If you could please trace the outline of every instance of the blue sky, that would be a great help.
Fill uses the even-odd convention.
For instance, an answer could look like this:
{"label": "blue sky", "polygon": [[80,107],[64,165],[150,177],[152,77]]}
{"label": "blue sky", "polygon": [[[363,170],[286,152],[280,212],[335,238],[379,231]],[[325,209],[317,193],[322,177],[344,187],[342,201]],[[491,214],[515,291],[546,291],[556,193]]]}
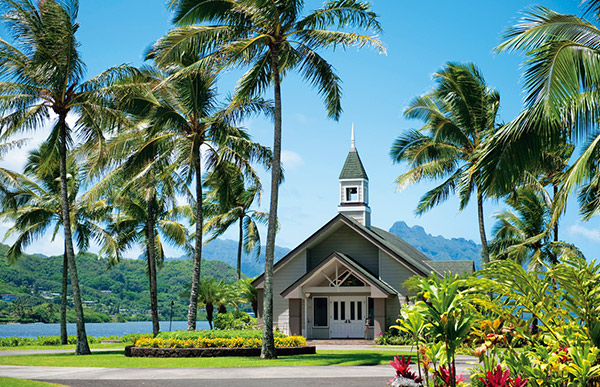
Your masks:
{"label": "blue sky", "polygon": [[[335,215],[338,202],[338,176],[350,146],[350,128],[355,125],[357,147],[370,179],[370,201],[373,225],[386,229],[400,219],[411,225],[421,225],[430,233],[447,237],[463,237],[479,242],[475,206],[471,205],[459,214],[455,198],[416,218],[413,212],[420,198],[433,184],[418,184],[400,192],[396,191],[394,179],[407,169],[405,165],[393,165],[388,155],[392,142],[403,130],[420,127],[418,122],[404,120],[401,113],[410,100],[434,87],[430,76],[448,61],[475,63],[481,70],[489,86],[496,88],[501,94],[500,121],[509,122],[522,109],[521,64],[524,58],[516,54],[496,54],[493,49],[500,41],[502,32],[528,7],[538,4],[563,13],[581,13],[576,0],[528,2],[515,0],[495,1],[417,1],[373,0],[373,9],[380,15],[384,32],[381,38],[387,49],[387,56],[368,49],[321,53],[334,65],[343,82],[343,114],[338,123],[328,119],[322,102],[316,91],[292,73],[283,81],[283,157],[287,178],[281,189],[279,211],[281,230],[277,238],[277,245],[293,248]],[[143,50],[169,29],[170,16],[162,1],[134,0],[81,0],[79,18],[81,51],[91,77],[111,66],[127,63],[138,65],[143,64]],[[561,238],[578,245],[589,259],[596,258],[600,245],[600,221],[597,217],[586,223],[579,222],[576,203],[572,202],[561,224]],[[262,119],[254,119],[244,123],[256,140],[266,145],[272,145],[272,123]],[[221,75],[219,90],[223,96],[232,91],[241,72],[234,71]],[[62,243],[43,240],[30,248],[28,252],[61,253]],[[505,207],[500,203],[487,201],[486,206],[486,226],[489,238],[494,222],[492,215]],[[22,149],[5,160],[1,165],[19,169],[24,161],[26,150]],[[306,9],[316,9],[322,1],[306,1]],[[264,192],[262,208],[268,207],[268,192]],[[39,132],[32,141],[32,146],[44,137]],[[263,174],[263,185],[269,187],[268,174]],[[224,236],[235,240],[235,230]]]}

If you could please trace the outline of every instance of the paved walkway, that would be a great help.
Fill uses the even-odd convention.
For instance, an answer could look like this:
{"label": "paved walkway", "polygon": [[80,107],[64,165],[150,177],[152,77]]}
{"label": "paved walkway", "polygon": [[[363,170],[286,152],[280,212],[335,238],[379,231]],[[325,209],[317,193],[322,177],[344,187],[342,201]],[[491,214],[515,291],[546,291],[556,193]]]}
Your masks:
{"label": "paved walkway", "polygon": [[[160,386],[173,387],[194,385],[195,386],[254,386],[259,387],[267,384],[274,386],[305,387],[308,383],[312,386],[383,386],[393,375],[393,370],[389,365],[366,366],[319,366],[273,367],[215,368],[159,368],[155,369],[135,368],[60,367],[0,366],[0,376],[48,381],[64,384],[73,387],[105,386],[110,387],[141,386],[156,387]],[[372,350],[385,349],[382,347],[374,348],[370,345],[341,345],[325,344],[318,345],[316,349],[341,350]],[[51,353],[68,353],[74,350],[21,350],[17,351],[1,351],[0,356]],[[475,358],[467,356],[457,356],[457,372],[462,373],[468,368],[472,368]],[[93,351],[119,351],[119,349],[97,349]],[[387,350],[396,351],[400,348],[385,348]]]}

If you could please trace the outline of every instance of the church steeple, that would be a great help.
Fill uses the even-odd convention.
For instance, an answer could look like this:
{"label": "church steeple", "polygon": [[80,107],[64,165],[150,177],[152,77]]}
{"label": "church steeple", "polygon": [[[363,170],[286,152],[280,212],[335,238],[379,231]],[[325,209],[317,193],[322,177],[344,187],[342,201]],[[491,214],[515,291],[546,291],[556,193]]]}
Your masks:
{"label": "church steeple", "polygon": [[368,176],[358,154],[355,144],[355,139],[354,126],[353,124],[352,129],[350,150],[339,177],[340,189],[340,204],[338,207],[338,212],[347,216],[355,219],[365,226],[370,228],[370,219],[371,211],[369,206],[368,183]]}

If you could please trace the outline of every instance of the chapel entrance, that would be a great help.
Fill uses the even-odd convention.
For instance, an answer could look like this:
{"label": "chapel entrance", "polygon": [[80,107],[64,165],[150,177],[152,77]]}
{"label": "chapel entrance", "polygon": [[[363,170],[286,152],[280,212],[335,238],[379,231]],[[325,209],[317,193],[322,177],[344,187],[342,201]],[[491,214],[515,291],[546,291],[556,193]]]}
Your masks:
{"label": "chapel entrance", "polygon": [[330,298],[330,309],[331,313],[330,318],[330,338],[364,338],[367,301],[367,297],[353,296],[336,296]]}

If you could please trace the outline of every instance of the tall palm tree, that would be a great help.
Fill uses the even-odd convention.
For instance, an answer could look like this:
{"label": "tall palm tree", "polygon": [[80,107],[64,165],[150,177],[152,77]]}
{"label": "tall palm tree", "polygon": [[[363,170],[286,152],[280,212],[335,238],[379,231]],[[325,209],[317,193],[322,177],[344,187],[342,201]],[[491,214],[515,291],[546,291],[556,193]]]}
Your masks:
{"label": "tall palm tree", "polygon": [[241,280],[241,268],[242,252],[249,254],[254,251],[257,258],[260,254],[260,236],[258,228],[258,223],[266,225],[268,218],[268,213],[250,209],[255,200],[260,197],[260,185],[255,183],[249,187],[245,187],[245,179],[237,167],[231,163],[223,162],[212,170],[205,180],[205,184],[209,189],[207,196],[208,205],[210,212],[203,229],[213,234],[207,243],[224,233],[229,227],[238,221],[239,229],[237,256],[237,279]]}
{"label": "tall palm tree", "polygon": [[541,271],[546,264],[556,265],[560,257],[565,251],[579,255],[579,251],[572,245],[564,242],[553,240],[550,232],[552,212],[541,192],[530,187],[520,187],[506,199],[507,204],[515,211],[507,211],[494,215],[498,221],[493,230],[494,238],[490,244],[490,252],[493,259],[510,259],[521,265],[528,264],[530,269],[536,271]]}
{"label": "tall palm tree", "polygon": [[[18,204],[16,208],[8,208],[0,214],[0,217],[10,220],[15,224],[6,232],[5,239],[15,235],[18,237],[7,252],[7,259],[11,262],[17,261],[26,247],[45,234],[48,229],[53,229],[52,238],[55,238],[63,224],[62,211],[60,198],[59,163],[57,149],[52,149],[45,143],[37,150],[31,151],[24,169],[24,175],[17,175],[19,189],[15,190],[12,195]],[[79,168],[71,154],[67,161],[69,199],[72,223],[72,232],[80,250],[87,250],[91,239],[101,240],[102,230],[94,221],[99,220],[107,214],[107,208],[100,203],[92,203],[84,201],[79,195],[82,182],[82,177]],[[68,265],[65,249],[63,256],[60,318],[61,344],[67,344],[66,316],[67,306]]]}
{"label": "tall palm tree", "polygon": [[[156,337],[160,330],[159,321],[157,279],[157,267],[161,266],[164,259],[164,253],[163,246],[165,242],[189,250],[188,240],[189,236],[186,226],[179,221],[183,218],[190,220],[192,216],[193,210],[189,205],[176,205],[178,187],[181,183],[173,172],[173,167],[165,166],[164,170],[147,173],[132,180],[128,183],[121,179],[123,189],[114,195],[110,200],[115,209],[111,220],[108,224],[107,229],[113,235],[116,242],[112,245],[105,245],[101,252],[109,258],[111,262],[116,263],[120,261],[122,253],[136,245],[141,245],[145,248],[143,255],[147,262],[153,333]],[[126,167],[121,171],[129,171]]]}
{"label": "tall palm tree", "polygon": [[[585,0],[581,2],[585,13],[593,18],[593,23],[575,15],[562,15],[540,5],[532,9],[516,24],[508,28],[504,36],[505,41],[497,47],[497,51],[522,52],[527,55],[525,75],[526,108],[513,125],[508,125],[499,132],[493,148],[488,149],[482,159],[482,168],[488,171],[498,170],[496,161],[500,152],[511,168],[501,169],[505,182],[509,182],[514,174],[520,174],[529,166],[533,159],[538,159],[543,149],[549,143],[558,143],[566,132],[569,139],[576,144],[581,143],[581,139],[590,136],[591,140],[587,142],[586,148],[565,175],[557,200],[553,217],[555,222],[565,209],[567,197],[572,190],[586,182],[595,179],[594,156],[600,148],[600,137],[597,132],[600,113],[598,86],[600,82],[600,49],[596,43],[600,37],[598,25],[600,18],[600,2],[596,0]],[[493,179],[484,172],[483,185],[494,185]],[[589,214],[589,208],[581,210]]]}
{"label": "tall palm tree", "polygon": [[453,193],[459,194],[461,210],[466,206],[473,192],[476,193],[479,229],[482,246],[482,255],[484,263],[489,261],[488,245],[485,231],[483,207],[484,193],[477,180],[477,171],[472,172],[473,167],[477,164],[479,152],[483,149],[485,142],[496,130],[496,121],[500,98],[497,92],[487,87],[484,79],[479,70],[472,64],[449,63],[433,76],[437,84],[433,91],[413,100],[404,113],[405,117],[423,121],[424,126],[418,130],[410,130],[400,135],[392,145],[390,156],[395,163],[405,162],[409,164],[410,169],[396,179],[399,187],[426,179],[434,180],[445,179],[441,184],[428,192],[422,197],[416,210],[417,214],[421,214],[445,200]]}
{"label": "tall palm tree", "polygon": [[254,96],[263,94],[269,86],[273,87],[275,104],[274,121],[274,139],[268,228],[267,233],[264,286],[263,341],[261,358],[275,358],[273,331],[273,294],[272,285],[274,249],[276,231],[281,152],[282,120],[281,80],[289,71],[298,70],[306,81],[315,87],[323,97],[329,116],[337,120],[342,112],[340,79],[330,64],[315,51],[324,48],[375,46],[380,52],[386,51],[376,37],[356,33],[349,30],[359,29],[378,34],[381,30],[376,13],[371,11],[370,3],[357,0],[336,0],[325,2],[321,8],[303,16],[304,0],[237,0],[225,1],[203,0],[171,0],[170,4],[175,13],[174,22],[180,26],[155,44],[149,55],[159,63],[168,63],[190,53],[198,56],[199,60],[194,66],[215,62],[222,68],[245,66],[251,67],[237,83],[234,100],[240,103]]}
{"label": "tall palm tree", "polygon": [[203,212],[203,183],[202,179],[203,169],[210,170],[223,161],[234,163],[245,175],[249,175],[258,180],[251,163],[255,161],[266,163],[270,160],[270,150],[252,141],[245,130],[234,125],[243,117],[259,112],[270,113],[270,103],[256,97],[241,104],[230,104],[222,108],[217,99],[215,73],[204,68],[196,68],[181,74],[179,70],[192,63],[187,56],[164,65],[161,69],[154,68],[130,69],[128,76],[120,80],[132,86],[120,98],[120,105],[123,110],[137,117],[146,126],[144,143],[134,150],[132,167],[143,170],[157,163],[179,167],[180,174],[195,185],[194,205],[195,209],[195,223],[192,284],[188,314],[188,330],[196,330],[197,303],[201,273]]}
{"label": "tall palm tree", "polygon": [[[77,327],[77,339],[76,354],[90,354],[85,327],[82,304],[72,238],[68,195],[67,168],[67,155],[72,131],[78,131],[89,144],[95,143],[102,144],[102,128],[109,127],[119,120],[119,114],[106,106],[105,91],[112,78],[108,73],[84,82],[85,66],[78,52],[78,44],[75,35],[79,27],[77,23],[78,4],[77,0],[48,0],[37,2],[26,0],[0,0],[4,13],[2,17],[7,32],[13,37],[14,45],[0,38],[0,129],[3,136],[10,136],[19,131],[38,129],[51,123],[52,127],[51,139],[59,146],[62,216],[67,259],[70,273]],[[66,121],[70,114],[78,117],[72,128]]]}

